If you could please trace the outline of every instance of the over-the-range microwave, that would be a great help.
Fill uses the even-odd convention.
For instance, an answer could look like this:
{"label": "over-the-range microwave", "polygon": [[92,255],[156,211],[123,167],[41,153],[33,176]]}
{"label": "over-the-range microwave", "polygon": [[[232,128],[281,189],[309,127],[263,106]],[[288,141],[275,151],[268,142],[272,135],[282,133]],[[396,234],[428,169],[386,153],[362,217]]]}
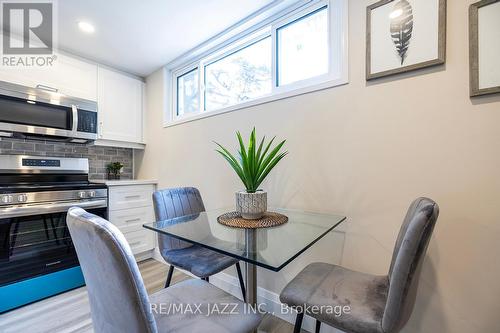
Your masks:
{"label": "over-the-range microwave", "polygon": [[97,126],[98,122],[97,103],[92,101],[67,96],[54,91],[50,91],[41,86],[33,88],[2,81],[0,81],[0,136],[22,137],[23,138],[62,141],[78,143],[86,143],[97,139]]}

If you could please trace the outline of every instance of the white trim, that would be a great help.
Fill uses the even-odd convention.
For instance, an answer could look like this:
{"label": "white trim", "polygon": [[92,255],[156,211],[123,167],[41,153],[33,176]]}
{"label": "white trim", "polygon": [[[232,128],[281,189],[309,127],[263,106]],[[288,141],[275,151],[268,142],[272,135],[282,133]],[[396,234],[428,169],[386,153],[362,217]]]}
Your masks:
{"label": "white trim", "polygon": [[[275,101],[300,95],[312,92],[326,89],[342,85],[347,84],[347,80],[340,79],[321,83],[315,85],[297,89],[263,97],[239,104],[231,106],[218,110],[199,113],[173,121],[167,121],[164,123],[164,127],[170,127],[200,119],[212,117],[221,114],[243,109],[250,107],[268,103]],[[170,111],[168,108],[165,114],[170,115]]]}
{"label": "white trim", "polygon": [[98,139],[92,143],[94,144],[92,145],[99,146],[113,147],[124,148],[129,148],[143,150],[145,149],[145,143],[140,143],[121,141],[102,139]]}
{"label": "white trim", "polygon": [[[249,107],[341,85],[348,83],[348,55],[347,51],[348,41],[348,0],[303,0],[299,1],[285,0],[277,3],[282,6],[293,2],[293,5],[277,10],[278,6],[272,6],[272,16],[269,12],[265,20],[259,23],[253,23],[263,16],[265,11],[261,10],[252,17],[246,19],[232,28],[201,45],[183,56],[185,61],[181,63],[182,57],[176,59],[165,67],[167,101],[164,116],[164,128]],[[271,94],[243,103],[212,111],[205,111],[204,98],[204,66],[244,48],[248,44],[270,35],[272,40],[272,90]],[[329,22],[329,70],[327,74],[281,86],[276,86],[277,81],[276,62],[276,30],[281,27],[324,6],[328,6]],[[199,104],[200,112],[192,114],[177,116],[177,78],[198,67],[199,89]],[[247,27],[250,21],[255,25],[240,32],[242,26]],[[216,46],[215,43],[223,39],[225,35],[230,35]]]}

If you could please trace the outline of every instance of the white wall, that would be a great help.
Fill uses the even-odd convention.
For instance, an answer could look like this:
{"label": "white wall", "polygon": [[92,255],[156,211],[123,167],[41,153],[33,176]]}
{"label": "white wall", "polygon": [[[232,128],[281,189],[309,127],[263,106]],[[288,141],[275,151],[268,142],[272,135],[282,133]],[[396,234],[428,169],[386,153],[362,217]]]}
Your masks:
{"label": "white wall", "polygon": [[438,202],[441,212],[425,263],[415,312],[403,332],[500,332],[498,316],[500,309],[500,269],[497,258],[500,251],[500,150],[500,95],[471,100],[468,96],[468,43],[467,16],[470,0],[448,0],[448,28],[447,65],[367,83],[364,78],[365,54],[365,8],[374,1],[351,0],[349,11],[350,84],[344,86],[274,102],[169,128],[161,127],[165,100],[163,74],[159,71],[147,78],[148,115],[146,133],[148,145],[145,152],[135,157],[138,176],[144,178],[158,178],[162,187],[193,185],[200,189],[208,209],[232,205],[235,191],[243,188],[228,166],[214,151],[213,139],[236,149],[235,131],[240,130],[247,134],[255,125],[259,135],[275,135],[286,140],[290,154],[272,173],[264,185],[272,205],[317,211],[342,213],[349,217],[345,239],[334,234],[325,238],[280,273],[260,273],[259,284],[276,292],[308,262],[320,260],[343,263],[347,267],[375,274],[386,274],[396,236],[408,205],[417,196],[429,196]]}

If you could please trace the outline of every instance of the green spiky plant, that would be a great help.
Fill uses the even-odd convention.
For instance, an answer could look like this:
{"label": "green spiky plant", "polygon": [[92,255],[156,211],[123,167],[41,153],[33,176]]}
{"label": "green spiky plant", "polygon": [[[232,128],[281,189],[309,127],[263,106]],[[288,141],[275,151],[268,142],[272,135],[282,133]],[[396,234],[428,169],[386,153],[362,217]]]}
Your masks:
{"label": "green spiky plant", "polygon": [[256,132],[255,127],[251,132],[248,144],[248,148],[246,148],[240,132],[236,133],[240,148],[238,152],[239,154],[239,159],[237,159],[225,148],[220,144],[215,142],[220,149],[216,149],[230,165],[239,177],[245,186],[248,193],[254,193],[258,190],[260,185],[272,169],[277,165],[280,160],[288,154],[287,151],[279,153],[286,141],[284,140],[271,149],[272,144],[276,138],[274,136],[269,143],[265,144],[265,135],[257,148]]}

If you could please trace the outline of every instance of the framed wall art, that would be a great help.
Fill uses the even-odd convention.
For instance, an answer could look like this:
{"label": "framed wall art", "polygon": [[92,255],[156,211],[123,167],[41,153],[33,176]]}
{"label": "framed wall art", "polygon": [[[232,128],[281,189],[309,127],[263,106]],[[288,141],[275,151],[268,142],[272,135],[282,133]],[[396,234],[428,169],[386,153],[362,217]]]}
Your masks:
{"label": "framed wall art", "polygon": [[445,63],[446,45],[446,0],[382,0],[367,7],[366,66],[366,79],[368,80],[428,67]]}
{"label": "framed wall art", "polygon": [[477,96],[496,93],[500,93],[500,0],[484,0],[479,2],[472,4],[469,11],[469,27],[470,59],[470,92],[471,96]]}

